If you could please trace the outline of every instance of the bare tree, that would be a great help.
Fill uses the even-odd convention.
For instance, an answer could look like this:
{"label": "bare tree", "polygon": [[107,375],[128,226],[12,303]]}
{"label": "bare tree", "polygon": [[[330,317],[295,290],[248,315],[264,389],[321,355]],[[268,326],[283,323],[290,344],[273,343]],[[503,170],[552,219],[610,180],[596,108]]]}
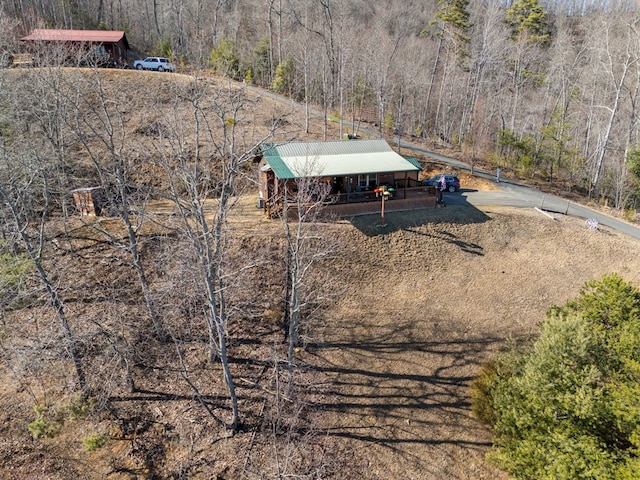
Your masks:
{"label": "bare tree", "polygon": [[[70,126],[92,163],[108,203],[108,208],[116,213],[122,222],[127,234],[127,241],[124,247],[129,253],[140,284],[146,307],[157,337],[161,340],[166,339],[166,333],[159,313],[154,303],[140,252],[140,241],[137,232],[141,230],[145,221],[145,200],[151,192],[145,191],[144,185],[137,185],[134,178],[137,168],[132,142],[128,139],[129,131],[123,114],[128,108],[119,97],[119,88],[108,90],[104,85],[100,70],[93,70],[81,79],[87,82],[78,85],[76,90],[77,96],[69,99],[74,109],[69,121]],[[83,92],[93,91],[95,95],[87,96]],[[111,236],[104,230],[105,235]]]}
{"label": "bare tree", "polygon": [[189,104],[189,112],[184,116],[190,118],[189,127],[174,118],[173,128],[166,141],[170,147],[163,160],[171,195],[178,208],[181,222],[181,234],[191,247],[193,257],[197,262],[197,274],[204,290],[206,309],[205,316],[207,325],[209,360],[213,361],[217,358],[221,364],[232,408],[232,417],[228,426],[233,431],[237,430],[239,422],[238,400],[228,354],[228,323],[230,311],[228,290],[237,271],[248,267],[244,265],[231,265],[228,259],[229,250],[228,225],[228,216],[241,189],[242,167],[253,158],[259,146],[271,136],[271,131],[266,132],[262,137],[251,140],[249,134],[242,140],[251,142],[241,146],[239,136],[243,113],[250,102],[243,90],[229,85],[210,88],[204,79],[192,78],[189,84],[177,91],[178,97]]}
{"label": "bare tree", "polygon": [[[317,305],[321,304],[327,293],[314,276],[314,268],[335,254],[337,243],[327,234],[323,222],[323,207],[331,201],[331,184],[316,177],[303,174],[284,189],[282,221],[286,243],[285,262],[286,283],[285,294],[285,308],[284,317],[285,337],[288,341],[287,363],[288,369],[288,392],[292,396],[294,388],[295,352],[300,343],[301,330]],[[313,172],[315,161],[310,158],[304,171]]]}
{"label": "bare tree", "polygon": [[602,105],[609,113],[605,126],[591,182],[589,194],[593,196],[598,185],[607,150],[611,139],[612,132],[622,101],[622,96],[627,76],[633,67],[640,59],[637,48],[639,36],[637,28],[638,20],[626,24],[626,41],[620,51],[616,53],[617,43],[612,42],[612,31],[607,24],[604,29],[605,38],[602,50],[601,63],[602,69],[609,77],[613,91],[612,104]]}
{"label": "bare tree", "polygon": [[460,126],[461,130],[461,136],[468,140],[474,150],[480,136],[477,131],[481,127],[473,124],[482,112],[480,108],[481,96],[486,75],[495,71],[500,61],[501,54],[508,38],[500,10],[494,2],[483,8],[482,23],[474,25],[473,32],[477,34],[472,36],[472,41],[471,59],[472,65],[469,77],[468,95],[467,95]]}
{"label": "bare tree", "polygon": [[[48,179],[49,174],[46,163],[38,155],[17,155],[3,147],[1,156],[0,175],[0,197],[5,214],[11,221],[12,233],[18,237],[22,248],[30,258],[37,271],[40,281],[46,292],[50,305],[59,321],[61,331],[66,343],[66,349],[74,367],[76,387],[85,395],[87,383],[76,339],[67,314],[64,300],[44,261],[46,238],[45,226],[51,212],[53,200],[53,188]],[[43,202],[38,205],[33,204],[36,198]]]}

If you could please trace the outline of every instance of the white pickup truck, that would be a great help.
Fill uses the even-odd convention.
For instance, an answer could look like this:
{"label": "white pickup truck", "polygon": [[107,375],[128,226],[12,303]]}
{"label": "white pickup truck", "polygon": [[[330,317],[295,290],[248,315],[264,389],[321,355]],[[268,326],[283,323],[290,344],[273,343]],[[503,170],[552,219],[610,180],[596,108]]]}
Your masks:
{"label": "white pickup truck", "polygon": [[171,63],[167,58],[161,57],[148,57],[143,60],[135,60],[133,66],[136,70],[152,70],[160,72],[167,71],[174,72],[176,68],[175,64]]}

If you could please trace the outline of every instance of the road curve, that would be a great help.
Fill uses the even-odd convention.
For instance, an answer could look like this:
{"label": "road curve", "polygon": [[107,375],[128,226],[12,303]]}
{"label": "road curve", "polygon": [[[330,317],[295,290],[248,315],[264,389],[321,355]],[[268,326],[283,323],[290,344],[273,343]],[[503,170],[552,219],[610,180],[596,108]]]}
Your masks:
{"label": "road curve", "polygon": [[[468,203],[479,208],[493,205],[526,208],[539,208],[551,213],[575,216],[580,218],[597,220],[599,225],[603,225],[633,238],[640,239],[640,228],[605,214],[582,205],[567,201],[567,200],[512,181],[502,181],[496,184],[500,189],[496,191],[479,191],[463,189],[459,192],[446,194],[446,202],[451,205]],[[463,170],[471,171],[470,165],[460,161],[437,153],[407,142],[401,142],[399,147],[427,155],[438,161]],[[491,181],[495,181],[495,174],[474,167],[473,174]]]}

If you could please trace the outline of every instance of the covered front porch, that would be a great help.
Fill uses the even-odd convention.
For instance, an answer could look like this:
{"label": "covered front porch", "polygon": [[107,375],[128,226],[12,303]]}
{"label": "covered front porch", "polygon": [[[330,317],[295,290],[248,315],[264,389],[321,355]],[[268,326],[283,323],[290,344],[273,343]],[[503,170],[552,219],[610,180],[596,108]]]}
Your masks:
{"label": "covered front porch", "polygon": [[[385,201],[384,208],[386,212],[390,212],[424,208],[434,208],[436,205],[436,201],[435,191],[431,188],[421,186],[402,189],[400,195],[394,197]],[[382,199],[373,195],[370,200],[355,202],[335,202],[326,204],[323,208],[323,212],[327,217],[342,218],[346,218],[354,216],[361,215],[381,213],[382,205],[381,206]]]}
{"label": "covered front porch", "polygon": [[423,189],[421,182],[417,178],[417,174],[405,172],[397,172],[399,173],[369,174],[363,174],[341,177],[326,178],[321,180],[327,183],[330,193],[330,199],[332,203],[352,203],[365,202],[379,200],[381,188],[385,190],[388,199],[397,198],[408,198],[409,192],[418,189]]}

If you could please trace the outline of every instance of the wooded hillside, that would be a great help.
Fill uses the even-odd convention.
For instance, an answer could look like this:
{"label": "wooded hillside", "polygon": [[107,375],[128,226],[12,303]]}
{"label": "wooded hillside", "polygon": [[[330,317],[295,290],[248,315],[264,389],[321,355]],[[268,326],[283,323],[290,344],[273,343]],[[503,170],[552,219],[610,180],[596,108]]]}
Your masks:
{"label": "wooded hillside", "polygon": [[17,39],[35,27],[123,29],[137,52],[168,55],[184,69],[207,67],[223,74],[277,90],[299,100],[322,106],[328,115],[354,121],[353,128],[357,129],[356,118],[373,118],[381,130],[409,135],[461,149],[472,162],[479,158],[525,177],[538,177],[582,192],[619,209],[637,207],[640,166],[640,132],[638,122],[638,98],[640,90],[640,18],[634,0],[594,0],[554,1],[523,0],[470,2],[466,0],[383,2],[316,0],[218,0],[214,2],[158,0],[151,2],[96,0],[37,2],[29,0],[14,0],[3,3],[0,12],[0,51],[5,55],[22,48]]}
{"label": "wooded hillside", "polygon": [[[403,134],[430,145],[451,147],[470,160],[503,167],[506,174],[546,181],[628,209],[636,205],[640,144],[636,112],[640,80],[639,18],[632,4],[615,2],[380,2],[298,1],[136,2],[11,0],[0,7],[0,55],[23,50],[18,38],[34,27],[124,29],[137,51],[167,55],[179,64],[178,74],[91,68],[67,68],[69,57],[41,48],[35,68],[0,68],[0,378],[0,476],[11,478],[314,478],[499,478],[503,474],[483,459],[491,444],[490,432],[470,417],[468,386],[482,363],[510,339],[531,336],[550,302],[562,303],[586,280],[613,271],[634,278],[638,270],[638,243],[606,229],[589,230],[580,219],[549,220],[531,212],[451,206],[388,215],[384,232],[367,216],[348,222],[315,222],[315,206],[299,187],[296,200],[309,222],[268,221],[255,205],[256,155],[265,143],[342,137],[345,119],[355,131],[363,111],[384,135]],[[275,101],[250,85],[264,86],[327,113],[313,117],[296,103]],[[100,216],[80,216],[75,201],[89,191]]]}

